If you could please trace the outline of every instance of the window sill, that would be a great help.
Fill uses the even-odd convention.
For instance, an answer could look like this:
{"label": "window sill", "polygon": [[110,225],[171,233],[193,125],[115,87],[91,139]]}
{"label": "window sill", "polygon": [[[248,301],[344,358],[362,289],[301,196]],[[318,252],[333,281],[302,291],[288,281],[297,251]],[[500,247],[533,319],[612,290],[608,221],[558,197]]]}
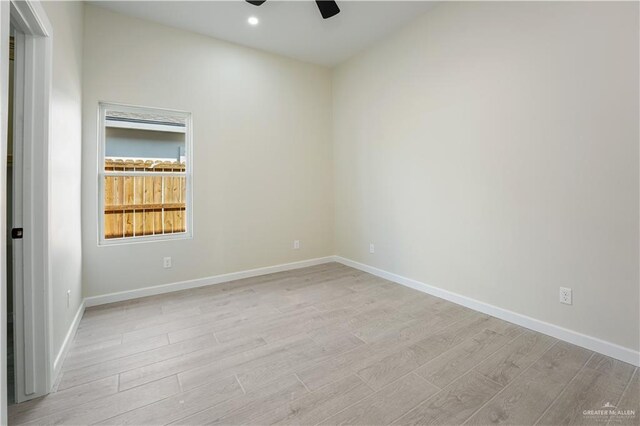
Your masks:
{"label": "window sill", "polygon": [[112,246],[127,245],[144,243],[161,242],[183,240],[193,239],[192,233],[188,232],[158,235],[117,238],[105,239],[101,238],[98,243],[98,247]]}

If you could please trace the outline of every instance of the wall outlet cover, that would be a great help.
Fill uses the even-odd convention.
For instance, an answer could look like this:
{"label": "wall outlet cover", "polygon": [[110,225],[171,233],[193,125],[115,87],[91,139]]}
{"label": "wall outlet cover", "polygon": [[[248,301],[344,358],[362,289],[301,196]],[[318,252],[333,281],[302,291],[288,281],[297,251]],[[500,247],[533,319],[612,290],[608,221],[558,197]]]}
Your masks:
{"label": "wall outlet cover", "polygon": [[560,287],[559,292],[559,299],[560,303],[570,305],[572,305],[572,288]]}

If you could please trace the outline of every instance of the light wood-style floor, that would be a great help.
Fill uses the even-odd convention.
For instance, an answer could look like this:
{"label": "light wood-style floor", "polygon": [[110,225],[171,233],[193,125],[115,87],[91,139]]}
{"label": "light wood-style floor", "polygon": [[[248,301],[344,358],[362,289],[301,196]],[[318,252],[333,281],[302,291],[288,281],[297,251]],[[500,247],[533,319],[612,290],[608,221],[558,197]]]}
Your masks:
{"label": "light wood-style floor", "polygon": [[[10,407],[10,424],[213,424],[357,424],[361,425],[404,424],[638,424],[640,412],[639,377],[636,367],[335,263],[87,309],[52,395]],[[636,410],[636,419],[584,415],[585,410],[600,410],[607,402],[623,410]]]}

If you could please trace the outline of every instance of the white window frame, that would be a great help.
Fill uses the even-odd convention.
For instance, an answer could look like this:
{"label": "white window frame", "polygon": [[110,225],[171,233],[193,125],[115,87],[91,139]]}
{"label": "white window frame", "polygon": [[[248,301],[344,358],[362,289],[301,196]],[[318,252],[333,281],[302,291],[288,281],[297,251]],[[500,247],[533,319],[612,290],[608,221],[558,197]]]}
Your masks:
{"label": "white window frame", "polygon": [[[143,243],[148,242],[193,239],[193,201],[192,192],[193,185],[192,172],[193,168],[192,129],[192,116],[190,112],[160,108],[138,106],[107,102],[99,102],[98,115],[98,154],[97,163],[98,205],[98,246],[104,246]],[[185,123],[185,156],[186,160],[185,175],[186,184],[185,223],[185,232],[115,238],[105,238],[104,234],[105,230],[105,176],[112,174],[105,171],[106,133],[106,113],[109,109],[125,112],[155,114],[161,113],[168,116],[183,119]],[[169,175],[173,172],[126,172],[127,177],[136,175],[145,176]],[[112,172],[118,175],[126,175],[121,172]]]}

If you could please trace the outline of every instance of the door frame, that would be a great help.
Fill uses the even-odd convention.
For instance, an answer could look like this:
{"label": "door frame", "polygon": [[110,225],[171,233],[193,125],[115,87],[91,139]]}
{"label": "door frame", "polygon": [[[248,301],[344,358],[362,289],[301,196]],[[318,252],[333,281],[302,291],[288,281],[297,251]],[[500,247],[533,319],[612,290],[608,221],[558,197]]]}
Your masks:
{"label": "door frame", "polygon": [[[20,304],[15,306],[16,403],[44,395],[51,390],[55,373],[53,356],[51,295],[50,288],[51,267],[49,252],[50,205],[49,200],[50,187],[49,168],[49,122],[52,64],[52,27],[40,2],[36,1],[11,0],[0,5],[0,64],[4,64],[0,70],[0,137],[0,158],[6,158],[7,148],[7,131],[6,126],[8,102],[9,26],[16,30],[16,55],[22,54],[20,73],[16,72],[16,85],[14,114],[15,134],[20,136],[23,153],[22,172],[23,195],[22,200],[22,225],[25,231],[22,243],[23,260],[22,283],[15,283],[15,293],[21,295]],[[6,424],[7,387],[6,284],[6,163],[3,159],[0,163],[0,187],[3,191],[0,200],[0,271],[0,318],[1,324],[0,339],[1,371],[0,412],[4,413],[0,419],[0,423]]]}

